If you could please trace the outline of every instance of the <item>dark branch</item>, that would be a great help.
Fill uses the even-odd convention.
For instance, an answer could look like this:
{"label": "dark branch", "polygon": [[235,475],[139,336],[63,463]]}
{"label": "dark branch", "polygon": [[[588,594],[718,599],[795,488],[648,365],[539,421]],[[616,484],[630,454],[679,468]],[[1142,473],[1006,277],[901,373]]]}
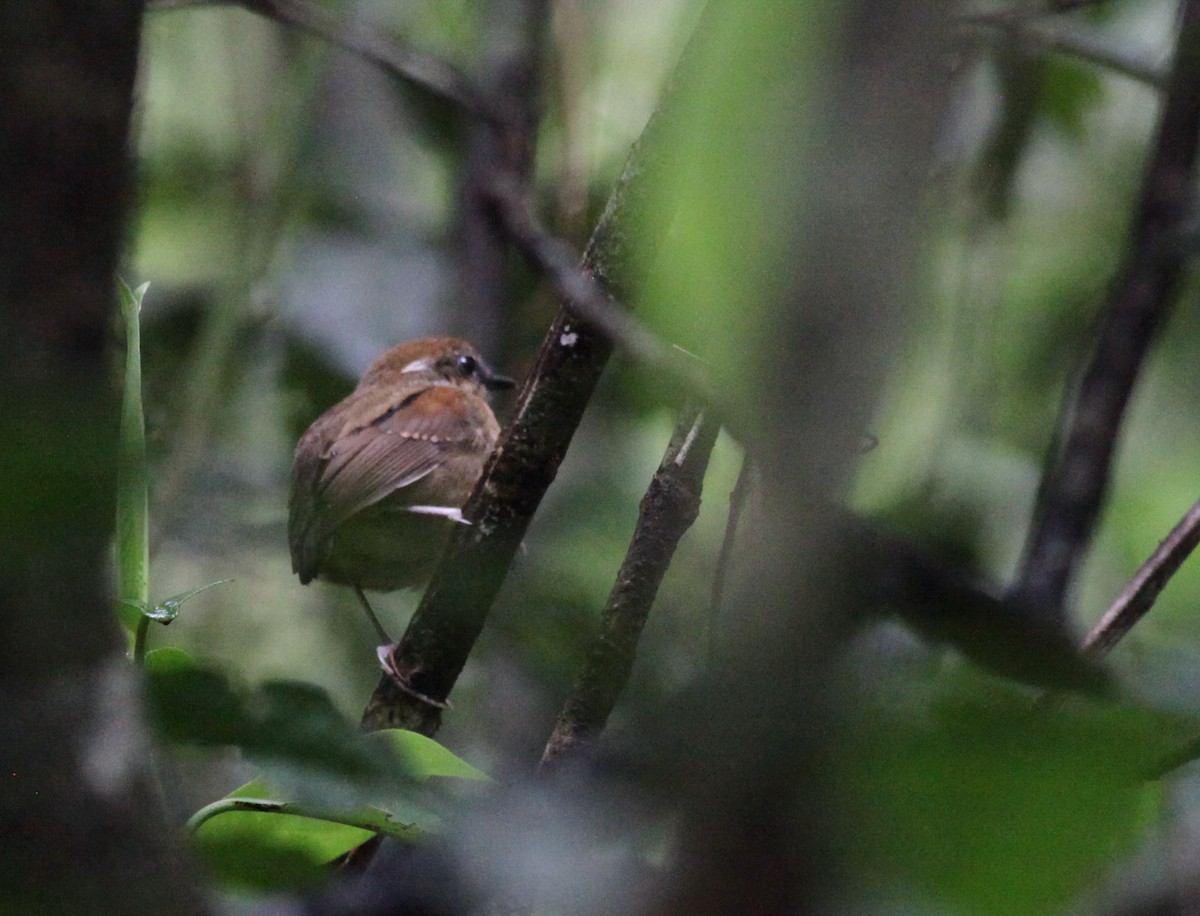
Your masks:
{"label": "dark branch", "polygon": [[1141,567],[1086,638],[1083,645],[1085,650],[1100,654],[1107,653],[1150,610],[1162,589],[1200,542],[1200,500],[1193,505]]}
{"label": "dark branch", "polygon": [[0,150],[0,330],[0,438],[8,444],[0,458],[0,503],[6,543],[0,573],[0,692],[5,698],[0,718],[5,770],[0,835],[9,837],[0,866],[0,910],[52,913],[203,914],[215,912],[155,790],[151,738],[143,717],[142,687],[112,613],[113,500],[119,411],[113,374],[116,273],[128,235],[133,190],[130,135],[142,21],[142,4],[125,0],[81,4],[68,0],[0,4],[0,107],[4,120]]}
{"label": "dark branch", "polygon": [[338,20],[307,0],[150,0],[147,7],[151,12],[221,5],[240,6],[283,24],[303,29],[378,66],[393,77],[451,103],[469,113],[492,120],[500,119],[498,114],[460,71],[438,56],[405,48],[371,29]]}
{"label": "dark branch", "polygon": [[1111,678],[1096,660],[1082,654],[1074,638],[1055,625],[1007,597],[998,596],[990,586],[937,559],[925,555],[904,540],[847,514],[841,521],[841,536],[847,540],[846,553],[854,555],[858,588],[866,590],[864,605],[878,603],[879,609],[892,611],[924,638],[951,646],[986,670],[1031,686],[1099,695],[1111,689]]}
{"label": "dark branch", "polygon": [[600,734],[632,672],[638,642],[661,583],[678,544],[699,514],[703,481],[720,426],[703,411],[691,406],[683,408],[669,445],[641,503],[636,529],[601,617],[600,628],[540,761],[543,772],[550,770],[585,750]]}
{"label": "dark branch", "polygon": [[[577,318],[603,336],[638,364],[663,377],[698,401],[708,404],[713,402],[715,393],[698,360],[684,351],[665,344],[614,299],[586,269],[581,269],[580,260],[569,244],[546,231],[533,215],[517,182],[498,174],[488,191],[499,217],[513,244],[548,281]],[[717,408],[723,417],[737,412]]]}
{"label": "dark branch", "polygon": [[[504,432],[464,513],[475,524],[459,527],[401,641],[392,651],[389,666],[393,674],[383,676],[363,715],[364,727],[403,727],[433,735],[440,723],[441,709],[465,663],[533,515],[555,475],[612,349],[608,338],[577,319],[565,304],[549,329],[533,369],[522,390],[515,415]],[[645,205],[671,163],[669,152],[661,139],[673,119],[670,87],[633,150],[583,256],[583,268],[608,294],[627,300],[633,288],[632,251],[648,257],[657,250],[663,234],[663,216]]]}
{"label": "dark branch", "polygon": [[1145,357],[1176,296],[1186,254],[1175,238],[1194,211],[1191,180],[1200,129],[1200,0],[1187,0],[1184,4],[1174,64],[1131,235],[1128,254],[1111,287],[1095,347],[1081,377],[1077,393],[1060,420],[1062,446],[1045,473],[1022,566],[1014,591],[1021,602],[1060,622],[1066,618],[1064,602],[1075,571],[1089,543],[1108,485],[1109,473],[1124,412]]}
{"label": "dark branch", "polygon": [[[1162,589],[1200,542],[1200,501],[1197,501],[1145,562],[1084,641],[1084,650],[1098,655],[1107,653],[1152,607]],[[1200,757],[1200,738],[1196,738],[1158,762],[1148,775],[1149,779],[1160,779]]]}

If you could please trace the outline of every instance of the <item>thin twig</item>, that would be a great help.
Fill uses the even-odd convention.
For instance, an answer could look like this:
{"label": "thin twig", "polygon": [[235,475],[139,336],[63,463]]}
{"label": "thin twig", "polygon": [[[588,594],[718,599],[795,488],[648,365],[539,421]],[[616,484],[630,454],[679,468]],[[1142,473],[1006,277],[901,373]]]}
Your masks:
{"label": "thin twig", "polygon": [[695,406],[687,406],[681,412],[668,448],[641,502],[636,529],[601,616],[600,629],[592,641],[586,659],[544,751],[540,767],[544,773],[577,756],[600,735],[631,674],[640,636],[679,541],[699,514],[703,481],[720,425]]}
{"label": "thin twig", "polygon": [[392,76],[449,102],[472,114],[492,120],[499,120],[499,115],[461,72],[437,55],[408,49],[388,39],[376,31],[351,23],[342,23],[314,4],[303,0],[150,0],[147,10],[164,11],[207,6],[240,6],[283,24],[303,29],[378,66]]}
{"label": "thin twig", "polygon": [[[364,728],[403,727],[429,735],[437,731],[445,702],[471,650],[532,517],[554,477],[612,349],[609,339],[579,320],[565,303],[546,335],[534,367],[521,392],[518,405],[463,512],[475,524],[458,528],[400,643],[393,648],[384,675],[363,712]],[[669,87],[633,150],[583,255],[583,267],[609,295],[627,300],[634,284],[632,268],[633,252],[652,257],[665,235],[665,213],[646,204],[673,164],[673,149],[664,140],[674,128],[673,93]]]}
{"label": "thin twig", "polygon": [[1107,487],[1121,421],[1143,361],[1176,296],[1186,254],[1175,237],[1193,211],[1191,183],[1200,132],[1200,0],[1185,0],[1170,81],[1131,233],[1128,254],[1111,287],[1096,345],[1085,367],[1073,402],[1060,418],[1062,450],[1048,464],[1014,593],[1019,602],[1059,622],[1066,618],[1064,601],[1075,571],[1092,536]]}
{"label": "thin twig", "polygon": [[1176,525],[1145,562],[1087,636],[1083,644],[1084,650],[1100,654],[1108,652],[1152,607],[1162,589],[1200,542],[1200,501],[1197,501]]}
{"label": "thin twig", "polygon": [[719,630],[719,624],[728,574],[741,516],[749,490],[752,462],[748,453],[743,455],[742,465],[734,487],[730,494],[725,534],[718,556],[713,578],[708,625],[708,656],[710,663],[715,659]]}
{"label": "thin twig", "polygon": [[[1200,501],[1197,501],[1155,550],[1085,639],[1084,649],[1098,655],[1106,653],[1150,610],[1162,589],[1200,541]],[[1200,738],[1195,738],[1173,752],[1162,757],[1147,774],[1147,779],[1157,780],[1200,758]]]}
{"label": "thin twig", "polygon": [[[548,281],[578,319],[600,333],[639,365],[668,379],[697,401],[711,404],[717,399],[713,387],[697,359],[679,348],[670,346],[659,339],[627,309],[613,299],[588,271],[580,266],[581,260],[568,243],[552,235],[539,224],[518,184],[507,176],[496,175],[488,191],[500,219],[514,244],[526,258]],[[715,410],[726,418],[737,413],[716,405]]]}
{"label": "thin twig", "polygon": [[361,606],[367,615],[378,637],[386,644],[390,644],[392,640],[381,623],[370,604],[363,591],[358,585],[354,585],[354,592]]}

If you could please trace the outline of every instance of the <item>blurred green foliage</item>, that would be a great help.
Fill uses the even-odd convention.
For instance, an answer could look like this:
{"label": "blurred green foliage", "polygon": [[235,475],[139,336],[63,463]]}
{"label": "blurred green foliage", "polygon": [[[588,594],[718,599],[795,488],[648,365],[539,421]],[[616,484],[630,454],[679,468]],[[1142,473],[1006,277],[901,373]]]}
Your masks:
{"label": "blurred green foliage", "polygon": [[1024,693],[959,672],[942,672],[930,689],[887,678],[870,686],[870,694],[851,720],[838,760],[838,785],[854,815],[844,840],[859,874],[869,877],[870,893],[887,896],[925,895],[956,912],[988,914],[1061,912],[1097,883],[1114,861],[1131,854],[1152,832],[1164,810],[1165,787],[1149,780],[1159,763],[1195,733],[1197,721],[1124,704],[1102,705],[1076,702],[1056,711],[1035,710]]}
{"label": "blurred green foliage", "polygon": [[[193,657],[152,675],[151,704],[164,735],[193,744],[233,745],[274,762],[271,785],[312,785],[312,764],[361,778],[377,759],[347,734],[378,674],[370,632],[347,595],[321,585],[304,590],[290,573],[284,530],[289,451],[303,426],[346,392],[370,356],[399,339],[447,329],[455,296],[455,210],[465,142],[461,119],[340,54],[233,8],[154,14],[147,27],[139,146],[141,195],[129,277],[154,281],[143,312],[154,530],[153,591],[169,594],[227,576],[237,583],[198,595],[167,633]],[[1067,59],[972,46],[955,61],[956,94],[928,192],[919,292],[900,356],[871,430],[880,444],[861,460],[850,503],[1000,584],[1011,578],[1064,389],[1086,351],[1097,310],[1121,255],[1156,105],[1152,90]],[[1027,713],[1027,700],[952,662],[907,668],[888,655],[838,751],[844,790],[863,819],[850,855],[867,892],[974,913],[1055,913],[1128,857],[1165,817],[1158,799],[1169,792],[1195,811],[1196,789],[1139,783],[1145,765],[1191,735],[1197,704],[1199,570],[1192,561],[1113,658],[1132,700],[1114,708],[1072,704],[1041,720]],[[493,774],[532,768],[587,645],[675,414],[619,357],[601,387],[458,688],[441,740]],[[748,64],[741,85],[706,75],[686,92],[677,187],[661,187],[662,199],[706,181],[721,192],[682,199],[667,248],[647,271],[639,314],[665,339],[696,353],[733,392],[744,395],[759,355],[762,309],[790,256],[754,205],[776,185],[807,181],[802,162],[782,161],[754,127],[785,109],[829,118],[803,88],[820,77],[829,22],[817,15],[806,34],[781,34],[764,4],[717,42],[733,62],[792,56],[794,83],[767,82],[760,111],[738,107],[763,76]],[[697,1],[559,3],[546,59],[546,117],[538,137],[537,183],[550,222],[581,244],[701,7]],[[1200,385],[1194,368],[1200,318],[1189,286],[1135,396],[1103,525],[1074,596],[1079,626],[1093,622],[1196,496]],[[723,439],[710,471],[702,514],[669,572],[614,728],[661,708],[703,667],[711,573],[741,452]],[[478,72],[482,4],[467,1],[347,4],[342,12]],[[1112,0],[1093,25],[1115,44],[1167,52],[1171,3]],[[509,339],[488,342],[503,369],[521,375],[555,304],[532,289],[507,315]],[[414,596],[391,595],[376,604],[396,632]],[[707,138],[717,124],[747,137],[739,156]],[[914,699],[887,678],[891,665],[924,693]],[[308,880],[327,850],[303,857],[297,880]],[[762,242],[749,251],[720,244],[732,232]],[[208,388],[216,395],[189,412],[190,396]],[[582,216],[562,192],[582,188]],[[906,702],[879,702],[894,689]]]}

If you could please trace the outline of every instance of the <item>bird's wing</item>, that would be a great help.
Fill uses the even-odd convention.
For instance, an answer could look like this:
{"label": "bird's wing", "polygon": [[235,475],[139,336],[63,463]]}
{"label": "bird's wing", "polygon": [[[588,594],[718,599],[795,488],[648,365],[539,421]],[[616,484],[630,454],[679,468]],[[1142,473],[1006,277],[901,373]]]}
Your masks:
{"label": "bird's wing", "polygon": [[[399,400],[380,399],[374,410],[364,411],[375,418],[366,423],[336,430],[328,426],[318,429],[324,417],[308,431],[297,448],[290,501],[289,534],[294,568],[305,582],[316,576],[329,537],[345,520],[403,487],[415,483],[441,465],[448,455],[471,441],[474,435],[460,401],[471,396],[454,387],[432,386]],[[302,447],[309,437],[329,443],[324,449]]]}

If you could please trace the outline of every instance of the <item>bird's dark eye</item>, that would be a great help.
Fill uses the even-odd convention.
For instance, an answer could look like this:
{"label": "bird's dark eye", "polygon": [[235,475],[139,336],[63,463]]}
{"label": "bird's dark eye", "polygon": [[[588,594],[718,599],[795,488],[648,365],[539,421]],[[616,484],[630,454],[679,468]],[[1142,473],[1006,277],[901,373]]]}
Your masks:
{"label": "bird's dark eye", "polygon": [[478,369],[478,364],[476,359],[469,355],[459,355],[457,361],[459,370],[466,378],[476,374]]}

